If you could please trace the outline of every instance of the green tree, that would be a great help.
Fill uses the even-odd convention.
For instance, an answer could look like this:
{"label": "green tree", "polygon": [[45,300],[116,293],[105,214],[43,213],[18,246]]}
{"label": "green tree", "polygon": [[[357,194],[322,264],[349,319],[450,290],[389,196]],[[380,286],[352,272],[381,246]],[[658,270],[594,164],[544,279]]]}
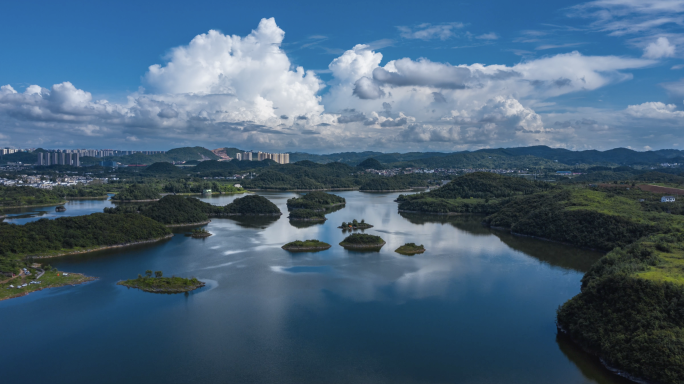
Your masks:
{"label": "green tree", "polygon": [[145,274],[146,274],[147,277],[151,277],[152,275],[152,270],[146,270]]}
{"label": "green tree", "polygon": [[160,278],[164,275],[163,274],[162,271],[156,271],[154,272],[155,276],[155,277]]}

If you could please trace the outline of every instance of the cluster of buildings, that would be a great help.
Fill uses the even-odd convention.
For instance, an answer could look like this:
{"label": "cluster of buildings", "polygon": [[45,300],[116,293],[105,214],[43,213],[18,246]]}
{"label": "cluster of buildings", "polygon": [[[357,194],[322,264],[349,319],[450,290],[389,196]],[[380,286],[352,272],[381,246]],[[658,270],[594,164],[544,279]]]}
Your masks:
{"label": "cluster of buildings", "polygon": [[4,148],[0,148],[0,155],[6,155],[24,151],[24,150],[10,148],[8,147]]}
{"label": "cluster of buildings", "polygon": [[261,161],[269,159],[274,161],[280,164],[289,164],[289,153],[277,153],[255,152],[251,152],[236,153],[236,159],[240,161]]}
{"label": "cluster of buildings", "polygon": [[98,179],[101,183],[107,183],[109,179],[107,178],[95,178],[91,176],[79,176],[75,175],[71,176],[62,176],[52,179],[47,176],[35,175],[18,175],[17,179],[12,179],[0,178],[0,185],[7,186],[22,186],[46,189],[51,189],[56,186],[75,186],[80,184],[84,185],[88,184]]}
{"label": "cluster of buildings", "polygon": [[61,152],[55,151],[57,152],[44,152],[38,153],[37,158],[37,165],[43,166],[56,165],[71,165],[76,167],[80,166],[80,157],[79,153],[73,153]]}

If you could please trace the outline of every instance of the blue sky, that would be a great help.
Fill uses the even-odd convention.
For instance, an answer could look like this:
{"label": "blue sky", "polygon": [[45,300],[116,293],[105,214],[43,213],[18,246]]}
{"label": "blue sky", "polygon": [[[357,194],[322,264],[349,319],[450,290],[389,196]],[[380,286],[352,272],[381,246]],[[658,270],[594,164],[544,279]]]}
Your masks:
{"label": "blue sky", "polygon": [[603,0],[588,2],[557,1],[401,2],[345,2],[343,7],[324,2],[140,2],[8,2],[0,6],[0,32],[0,145],[19,147],[85,147],[135,149],[166,149],[182,145],[229,146],[258,150],[328,152],[355,150],[405,151],[422,150],[454,151],[487,147],[506,147],[541,144],[572,149],[628,147],[640,150],[684,147],[682,128],[684,121],[684,0]]}

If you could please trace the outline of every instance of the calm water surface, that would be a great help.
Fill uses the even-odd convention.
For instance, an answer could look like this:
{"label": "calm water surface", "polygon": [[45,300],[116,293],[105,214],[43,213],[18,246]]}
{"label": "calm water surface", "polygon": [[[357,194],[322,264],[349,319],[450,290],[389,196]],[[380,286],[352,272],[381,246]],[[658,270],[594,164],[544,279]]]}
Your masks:
{"label": "calm water surface", "polygon": [[[0,326],[3,346],[0,353],[3,382],[58,383],[377,383],[623,383],[572,344],[556,336],[555,313],[558,306],[579,292],[580,276],[601,255],[541,241],[516,237],[480,226],[480,217],[444,217],[399,214],[394,200],[398,194],[368,194],[357,192],[340,192],[347,200],[346,207],[329,215],[326,224],[292,226],[286,218],[247,220],[215,219],[205,228],[214,235],[202,240],[184,236],[183,230],[164,243],[50,260],[59,269],[99,277],[97,281],[83,285],[46,290],[0,303]],[[118,280],[132,278],[148,269],[163,271],[165,275],[194,276],[209,283],[206,287],[185,295],[156,295],[115,285]],[[349,252],[337,245],[345,236],[337,225],[361,218],[376,226],[365,232],[381,236],[387,243],[380,252]],[[109,201],[77,201],[67,204],[67,213],[54,213],[54,207],[40,208],[48,218],[102,211]],[[334,245],[330,250],[316,253],[290,253],[279,248],[288,241],[316,238]],[[410,257],[397,254],[393,250],[408,241],[426,245],[426,253]],[[293,193],[262,193],[286,212],[285,202]],[[235,199],[235,195],[202,199],[221,206]],[[41,217],[26,217],[7,220],[18,224]]]}

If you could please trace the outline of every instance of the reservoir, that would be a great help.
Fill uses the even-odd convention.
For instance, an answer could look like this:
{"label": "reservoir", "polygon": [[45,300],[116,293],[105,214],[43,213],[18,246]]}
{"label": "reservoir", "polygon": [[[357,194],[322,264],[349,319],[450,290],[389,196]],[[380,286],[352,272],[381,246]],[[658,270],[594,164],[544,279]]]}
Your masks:
{"label": "reservoir", "polygon": [[[174,237],[164,242],[46,260],[61,271],[81,273],[99,278],[91,283],[45,290],[0,303],[0,325],[3,347],[0,354],[3,382],[48,383],[430,383],[610,384],[627,383],[601,366],[599,362],[556,333],[555,309],[579,292],[581,276],[602,255],[559,244],[515,236],[481,226],[481,216],[443,216],[399,213],[395,201],[398,193],[366,193],[352,191],[334,193],[347,199],[347,206],[328,215],[325,223],[290,224],[285,201],[296,193],[259,193],[278,205],[284,215],[278,218],[215,218],[204,228],[214,235],[201,240],[185,236],[187,229],[177,229]],[[170,276],[197,277],[208,285],[189,294],[157,295],[116,285],[117,281],[134,278],[149,269]],[[379,252],[349,252],[338,245],[347,235],[337,226],[355,219],[375,225],[364,233],[381,236],[387,243]],[[7,215],[7,222],[21,224],[36,219],[101,212],[110,201],[70,201],[62,214],[51,207],[33,208]],[[288,241],[317,239],[333,245],[329,250],[313,253],[290,253],[279,248]],[[408,242],[425,245],[426,253],[413,256],[398,255],[393,250]],[[213,204],[225,205],[242,195],[201,198]]]}

